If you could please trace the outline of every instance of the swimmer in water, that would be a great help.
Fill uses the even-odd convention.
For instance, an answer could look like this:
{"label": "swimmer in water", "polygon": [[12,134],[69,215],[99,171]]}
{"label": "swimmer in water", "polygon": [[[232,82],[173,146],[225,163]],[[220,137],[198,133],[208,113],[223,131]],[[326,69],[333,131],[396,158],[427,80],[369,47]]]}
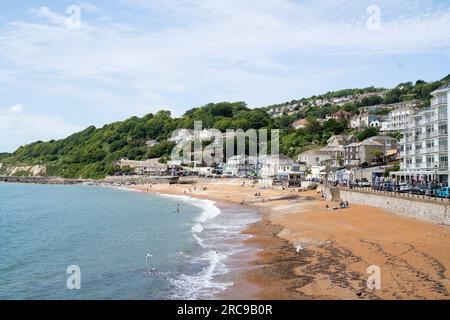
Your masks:
{"label": "swimmer in water", "polygon": [[146,258],[147,263],[151,262],[150,261],[150,258],[153,256],[149,253],[147,253]]}

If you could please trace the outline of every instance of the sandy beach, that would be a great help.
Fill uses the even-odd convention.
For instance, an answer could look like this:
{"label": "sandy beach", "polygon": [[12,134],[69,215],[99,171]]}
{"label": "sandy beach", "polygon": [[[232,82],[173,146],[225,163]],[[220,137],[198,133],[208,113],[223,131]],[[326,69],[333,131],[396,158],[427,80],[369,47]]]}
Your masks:
{"label": "sandy beach", "polygon": [[[231,203],[238,206],[247,206],[258,210],[262,216],[261,220],[244,232],[253,235],[246,243],[260,249],[254,261],[248,262],[255,267],[242,273],[243,281],[231,291],[240,292],[249,284],[249,298],[260,299],[450,299],[450,228],[388,213],[373,207],[350,204],[348,209],[328,210],[325,205],[333,206],[337,204],[323,201],[317,191],[307,191],[272,189],[263,189],[259,186],[244,185],[231,181],[191,185],[157,185],[132,187],[143,191],[182,195]],[[367,269],[371,265],[379,266],[381,273],[381,289],[368,289],[366,283],[369,276]],[[232,292],[224,298],[237,297]]]}

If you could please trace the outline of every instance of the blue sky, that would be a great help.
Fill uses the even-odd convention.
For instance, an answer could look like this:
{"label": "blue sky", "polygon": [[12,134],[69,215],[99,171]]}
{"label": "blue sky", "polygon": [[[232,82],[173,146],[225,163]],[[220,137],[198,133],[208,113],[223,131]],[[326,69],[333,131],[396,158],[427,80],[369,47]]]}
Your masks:
{"label": "blue sky", "polygon": [[[0,6],[0,151],[13,151],[19,146],[33,141],[61,138],[92,124],[99,126],[135,115],[139,116],[162,109],[169,109],[177,117],[188,109],[211,102],[228,101],[246,101],[250,107],[258,107],[350,87],[380,86],[391,87],[401,82],[422,79],[428,81],[437,80],[450,73],[450,3],[446,1],[375,1],[268,0],[248,1],[226,0],[117,0],[84,2],[55,0],[25,1],[1,1]],[[67,28],[67,20],[72,16],[66,10],[71,4],[81,9],[81,28]]]}

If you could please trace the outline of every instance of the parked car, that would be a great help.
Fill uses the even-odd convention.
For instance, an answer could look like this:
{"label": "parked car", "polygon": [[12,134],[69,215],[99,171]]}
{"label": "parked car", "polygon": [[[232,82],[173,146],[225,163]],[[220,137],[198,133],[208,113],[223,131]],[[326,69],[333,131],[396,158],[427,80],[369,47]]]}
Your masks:
{"label": "parked car", "polygon": [[443,187],[445,188],[438,189],[436,192],[436,196],[439,197],[444,198],[448,198],[450,195],[450,188],[448,187]]}
{"label": "parked car", "polygon": [[372,189],[375,190],[382,190],[382,184],[380,183],[376,183],[372,185]]}
{"label": "parked car", "polygon": [[411,188],[410,187],[410,186],[404,183],[402,184],[398,184],[396,187],[396,192],[402,193],[407,192],[409,192]]}
{"label": "parked car", "polygon": [[410,188],[410,193],[412,194],[421,195],[425,195],[426,191],[426,186],[424,185],[415,185]]}
{"label": "parked car", "polygon": [[358,181],[353,184],[357,186],[360,187],[371,187],[371,183],[366,180],[368,179],[365,179]]}
{"label": "parked car", "polygon": [[438,195],[437,194],[437,193],[439,189],[437,186],[428,186],[425,191],[425,195],[433,197]]}

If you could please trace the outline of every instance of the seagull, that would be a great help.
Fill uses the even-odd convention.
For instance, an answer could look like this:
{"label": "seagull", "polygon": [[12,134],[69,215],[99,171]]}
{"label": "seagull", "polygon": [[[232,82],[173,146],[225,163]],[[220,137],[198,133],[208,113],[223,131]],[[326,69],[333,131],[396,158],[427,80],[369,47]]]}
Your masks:
{"label": "seagull", "polygon": [[146,258],[147,263],[151,262],[150,261],[150,257],[151,257],[153,256],[149,253],[147,253]]}

